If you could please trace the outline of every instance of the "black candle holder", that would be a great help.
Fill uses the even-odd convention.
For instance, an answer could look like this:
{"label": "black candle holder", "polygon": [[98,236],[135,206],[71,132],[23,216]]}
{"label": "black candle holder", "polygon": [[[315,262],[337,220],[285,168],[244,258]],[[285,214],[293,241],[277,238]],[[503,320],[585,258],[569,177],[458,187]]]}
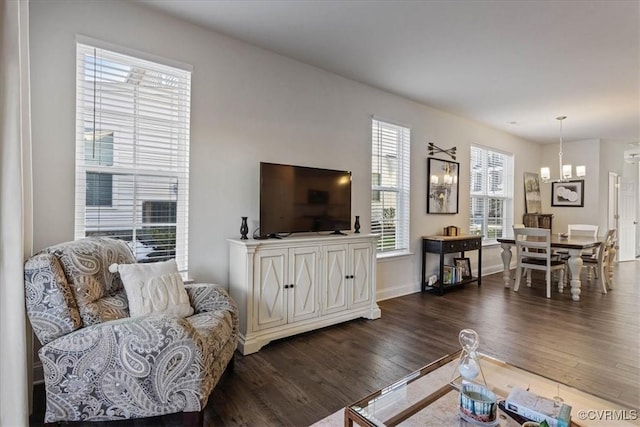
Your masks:
{"label": "black candle holder", "polygon": [[359,234],[360,232],[360,227],[359,216],[355,216],[354,231],[355,229],[354,234]]}

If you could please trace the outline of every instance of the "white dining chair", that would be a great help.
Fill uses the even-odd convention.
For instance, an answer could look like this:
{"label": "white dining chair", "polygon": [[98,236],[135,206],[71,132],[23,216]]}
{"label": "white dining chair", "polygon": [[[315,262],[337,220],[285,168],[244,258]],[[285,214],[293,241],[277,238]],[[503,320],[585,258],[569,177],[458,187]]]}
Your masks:
{"label": "white dining chair", "polygon": [[[598,236],[599,226],[590,224],[568,224],[568,231],[567,233],[569,238],[581,236],[597,238]],[[594,253],[594,250],[589,252]]]}
{"label": "white dining chair", "polygon": [[[567,228],[567,232],[568,238],[577,237],[588,237],[597,238],[598,236],[599,226],[591,224],[568,224]],[[568,251],[560,250],[555,253],[560,256],[565,262],[569,259],[569,255]],[[590,257],[596,255],[596,249],[591,249],[591,250],[582,252],[582,257]],[[568,274],[567,275],[569,279],[570,273],[571,272],[567,269]]]}
{"label": "white dining chair", "polygon": [[532,228],[514,228],[514,236],[517,256],[516,279],[514,291],[518,293],[523,269],[527,269],[526,282],[529,288],[531,285],[531,270],[541,270],[546,272],[545,276],[546,284],[546,297],[551,298],[551,271],[559,271],[558,288],[561,293],[564,287],[565,268],[565,262],[553,258],[551,250],[551,238],[549,229]]}
{"label": "white dining chair", "polygon": [[613,248],[615,244],[615,229],[611,229],[606,232],[605,238],[601,245],[597,248],[595,253],[591,254],[582,254],[583,266],[584,267],[588,268],[587,280],[591,281],[595,275],[595,277],[602,288],[602,293],[606,294],[608,289],[611,290],[612,275],[609,269],[611,260],[610,257],[613,253]]}

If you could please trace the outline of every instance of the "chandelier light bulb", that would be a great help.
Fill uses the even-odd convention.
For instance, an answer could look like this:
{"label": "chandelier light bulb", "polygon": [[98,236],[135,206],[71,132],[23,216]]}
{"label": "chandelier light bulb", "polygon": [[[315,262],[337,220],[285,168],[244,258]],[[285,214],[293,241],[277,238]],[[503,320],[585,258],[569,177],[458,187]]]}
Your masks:
{"label": "chandelier light bulb", "polygon": [[540,175],[541,173],[541,178],[546,181],[550,179],[550,168],[548,167],[542,167],[541,170]]}

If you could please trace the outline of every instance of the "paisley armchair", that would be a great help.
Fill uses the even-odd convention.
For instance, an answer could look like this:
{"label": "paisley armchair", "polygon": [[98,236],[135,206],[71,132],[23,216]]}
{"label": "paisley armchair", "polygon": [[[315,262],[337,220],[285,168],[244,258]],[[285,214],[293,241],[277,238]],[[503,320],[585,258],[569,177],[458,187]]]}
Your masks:
{"label": "paisley armchair", "polygon": [[127,295],[118,274],[109,272],[108,265],[136,263],[125,241],[99,237],[91,237],[50,247],[29,258],[25,265],[25,279],[27,312],[35,333],[42,345],[39,356],[43,366],[46,396],[45,424],[61,421],[99,421],[150,417],[183,411],[190,423],[202,423],[202,412],[210,393],[233,358],[237,343],[238,325],[237,307],[224,288],[210,284],[184,284],[194,313],[186,318],[159,313],[129,318]]}

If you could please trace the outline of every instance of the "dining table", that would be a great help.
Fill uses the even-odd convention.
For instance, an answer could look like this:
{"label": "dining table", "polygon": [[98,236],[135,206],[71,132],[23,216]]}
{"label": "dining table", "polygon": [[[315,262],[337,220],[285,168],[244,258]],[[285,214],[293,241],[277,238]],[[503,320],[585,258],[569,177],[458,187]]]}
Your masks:
{"label": "dining table", "polygon": [[[551,234],[551,240],[550,245],[552,249],[564,250],[568,251],[569,256],[567,263],[571,276],[571,295],[573,301],[580,301],[581,287],[580,273],[583,265],[583,261],[581,256],[583,251],[597,248],[604,242],[605,236],[590,237],[582,236],[573,236],[567,237],[556,234]],[[504,267],[503,276],[505,287],[509,289],[511,280],[510,275],[510,267],[512,258],[511,247],[515,245],[515,239],[513,235],[496,239],[501,245],[502,251],[501,255]]]}

